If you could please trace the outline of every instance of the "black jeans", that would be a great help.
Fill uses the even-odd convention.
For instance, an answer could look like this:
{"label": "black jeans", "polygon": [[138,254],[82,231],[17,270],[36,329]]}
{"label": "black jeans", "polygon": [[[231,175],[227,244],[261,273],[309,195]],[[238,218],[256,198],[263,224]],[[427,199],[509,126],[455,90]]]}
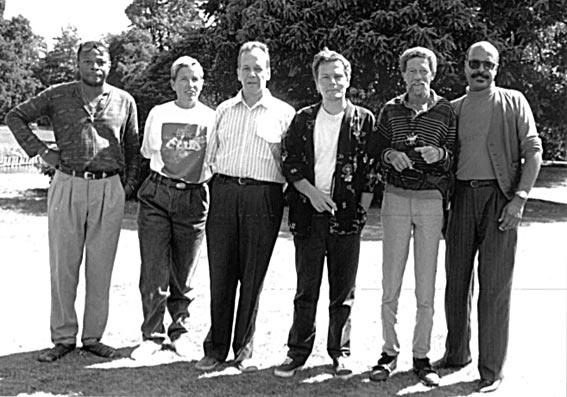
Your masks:
{"label": "black jeans", "polygon": [[[228,355],[234,322],[234,338],[232,344],[235,360],[240,361],[251,357],[253,352],[253,338],[260,294],[279,230],[283,213],[283,202],[282,185],[274,183],[244,184],[218,177],[213,178],[211,189],[211,205],[206,230],[209,265],[211,305],[211,327],[204,343],[205,355],[224,361]],[[240,282],[238,309],[234,321],[236,291]]]}
{"label": "black jeans", "polygon": [[329,218],[327,214],[318,214],[313,216],[310,236],[304,237],[294,237],[296,252],[297,291],[294,300],[294,312],[293,321],[288,340],[289,356],[302,362],[306,361],[313,348],[316,330],[316,312],[323,272],[324,260],[327,259],[328,276],[330,301],[329,308],[329,325],[327,341],[327,351],[331,358],[350,355],[351,308],[354,302],[356,276],[359,262],[360,244],[360,234],[344,235],[330,234],[329,229]]}
{"label": "black jeans", "polygon": [[147,177],[138,192],[139,205],[138,216],[138,234],[141,258],[141,270],[139,286],[142,298],[143,317],[142,334],[144,340],[164,341],[165,331],[163,322],[166,307],[172,319],[168,332],[170,339],[174,340],[187,331],[188,308],[191,301],[191,281],[198,261],[201,245],[205,234],[204,230],[208,206],[208,189],[206,185],[196,185],[181,191],[175,187]]}

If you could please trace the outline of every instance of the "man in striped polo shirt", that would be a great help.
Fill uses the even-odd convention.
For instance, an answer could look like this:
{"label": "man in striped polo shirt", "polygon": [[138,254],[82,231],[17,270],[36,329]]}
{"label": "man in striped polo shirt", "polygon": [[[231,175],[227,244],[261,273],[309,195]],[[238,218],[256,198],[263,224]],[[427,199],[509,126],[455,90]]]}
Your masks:
{"label": "man in striped polo shirt", "polygon": [[405,51],[400,58],[400,67],[407,89],[406,93],[389,101],[382,109],[378,120],[379,150],[381,157],[381,171],[385,184],[381,215],[384,233],[383,244],[383,292],[381,314],[384,343],[381,357],[369,377],[377,381],[386,380],[396,367],[400,346],[395,329],[399,297],[412,234],[414,239],[414,265],[417,312],[413,341],[413,369],[423,383],[429,386],[439,385],[439,378],[430,363],[428,357],[433,322],[435,283],[439,242],[444,221],[444,206],[450,187],[453,152],[456,140],[456,118],[450,103],[432,90],[430,85],[436,74],[437,64],[436,56],[431,50],[416,46]]}
{"label": "man in striped polo shirt", "polygon": [[283,177],[280,158],[281,138],[295,114],[293,107],[272,96],[266,86],[270,78],[269,52],[265,44],[258,42],[247,42],[239,49],[237,75],[242,87],[241,91],[234,97],[220,104],[216,111],[207,157],[215,173],[211,186],[211,203],[206,229],[207,246],[209,262],[211,301],[211,327],[204,343],[205,356],[197,363],[196,368],[202,370],[212,370],[226,360],[231,345],[236,289],[240,282],[239,299],[232,343],[235,366],[243,372],[255,371],[258,367],[250,360],[253,350],[253,338],[260,293],[279,230],[283,213]]}

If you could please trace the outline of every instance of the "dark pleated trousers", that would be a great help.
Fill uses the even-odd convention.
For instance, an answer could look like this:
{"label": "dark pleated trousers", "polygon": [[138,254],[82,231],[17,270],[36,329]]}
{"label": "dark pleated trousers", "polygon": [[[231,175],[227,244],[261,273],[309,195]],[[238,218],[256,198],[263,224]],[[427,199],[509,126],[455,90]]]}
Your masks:
{"label": "dark pleated trousers", "polygon": [[471,360],[471,354],[469,344],[471,336],[471,326],[470,317],[472,304],[475,257],[478,253],[478,278],[479,290],[478,305],[479,371],[481,378],[492,381],[503,377],[503,369],[507,353],[509,333],[510,304],[517,238],[517,230],[500,231],[498,219],[508,201],[497,185],[478,187],[472,187],[464,182],[457,182],[455,197],[452,204],[446,238],[446,273],[447,281],[445,297],[445,310],[448,331],[446,345],[445,360],[450,363],[462,364]]}
{"label": "dark pleated trousers", "polygon": [[[211,326],[204,343],[205,355],[224,361],[229,353],[231,340],[235,360],[240,361],[250,358],[253,352],[253,338],[260,295],[283,215],[283,202],[282,185],[273,183],[241,185],[236,182],[215,178],[211,186],[211,204],[206,229],[207,247],[209,263],[211,303]],[[239,298],[235,320],[234,316],[237,288],[239,284]],[[231,337],[234,323],[234,338]]]}

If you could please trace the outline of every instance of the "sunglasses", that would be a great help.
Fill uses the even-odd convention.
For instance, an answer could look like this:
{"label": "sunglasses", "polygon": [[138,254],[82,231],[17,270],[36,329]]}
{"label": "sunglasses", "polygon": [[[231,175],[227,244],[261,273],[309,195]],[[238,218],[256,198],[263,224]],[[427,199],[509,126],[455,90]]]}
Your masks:
{"label": "sunglasses", "polygon": [[490,71],[495,69],[495,68],[499,65],[490,61],[470,60],[467,61],[469,67],[472,69],[479,69],[481,65],[482,64],[485,70],[486,70]]}
{"label": "sunglasses", "polygon": [[94,50],[98,50],[102,52],[109,53],[108,47],[103,43],[99,41],[88,41],[80,44],[78,49],[77,54],[80,54],[82,52],[88,52]]}

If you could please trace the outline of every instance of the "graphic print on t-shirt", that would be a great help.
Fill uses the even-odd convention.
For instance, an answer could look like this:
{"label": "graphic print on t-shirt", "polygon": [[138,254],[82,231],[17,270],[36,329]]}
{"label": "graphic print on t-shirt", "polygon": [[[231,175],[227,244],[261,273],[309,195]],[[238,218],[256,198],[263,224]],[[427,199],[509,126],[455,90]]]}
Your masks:
{"label": "graphic print on t-shirt", "polygon": [[161,155],[163,160],[164,166],[162,170],[164,174],[173,179],[182,179],[191,183],[198,183],[202,171],[206,148],[207,127],[193,124],[175,123],[162,123],[162,136]]}

